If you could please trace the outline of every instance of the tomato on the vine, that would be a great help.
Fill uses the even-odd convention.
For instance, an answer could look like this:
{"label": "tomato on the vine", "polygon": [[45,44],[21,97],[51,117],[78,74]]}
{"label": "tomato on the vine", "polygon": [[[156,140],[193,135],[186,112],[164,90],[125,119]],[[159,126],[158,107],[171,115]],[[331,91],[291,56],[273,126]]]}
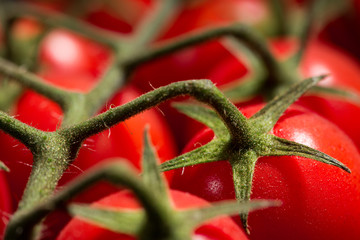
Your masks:
{"label": "tomato on the vine", "polygon": [[[106,239],[129,240],[136,239],[132,236],[114,232],[86,222],[80,219],[75,217],[65,227],[60,234],[57,240],[82,240],[80,239],[95,240]],[[248,238],[246,236],[242,231],[229,217],[221,217],[207,222],[197,228],[195,231],[192,239],[213,240],[244,240]],[[130,211],[141,208],[141,207],[133,194],[127,191],[121,191],[119,192],[108,196],[92,204],[92,206],[114,209],[126,209]],[[174,190],[170,190],[170,194],[172,202],[177,209],[185,209],[199,207],[208,205],[208,202],[191,194]]]}
{"label": "tomato on the vine", "polygon": [[[143,132],[146,126],[149,126],[149,133],[161,162],[169,160],[175,156],[177,152],[173,137],[165,120],[156,109],[150,109],[123,122],[108,130],[98,134],[84,141],[84,145],[80,150],[78,157],[72,164],[69,169],[69,173],[65,173],[60,183],[63,184],[75,178],[81,172],[91,167],[102,160],[116,157],[120,157],[125,159],[138,169],[141,169],[140,163],[141,157]],[[103,111],[113,107],[122,105],[140,96],[139,91],[132,86],[127,86],[116,94],[107,104]],[[91,191],[87,191],[79,196],[77,200],[88,202],[94,200],[96,200],[108,193],[114,192],[115,188],[109,185],[101,184],[102,185],[93,187]],[[170,179],[171,175],[166,175]]]}
{"label": "tomato on the vine", "polygon": [[[357,239],[360,234],[359,226],[360,222],[360,156],[352,141],[343,132],[330,122],[316,114],[301,107],[295,106],[287,110],[280,119],[271,132],[274,135],[315,148],[337,159],[349,167],[353,173],[349,174],[338,168],[300,157],[288,156],[260,157],[255,166],[251,199],[279,199],[282,203],[282,207],[275,208],[249,214],[248,222],[250,230],[250,239],[347,239]],[[172,188],[186,191],[210,201],[216,201],[235,198],[231,166],[227,161],[218,161],[175,170],[171,184]],[[209,142],[214,136],[212,130],[206,129],[196,136],[183,151],[189,151]],[[263,106],[253,105],[240,109],[248,118]]]}
{"label": "tomato on the vine", "polygon": [[[180,12],[165,32],[156,41],[156,43],[163,43],[172,40],[189,33],[208,29],[212,27],[217,27],[224,26],[239,22],[254,26],[265,24],[270,17],[269,10],[263,0],[228,0],[224,1],[216,0],[201,0],[199,1],[189,1],[184,3]],[[131,81],[144,91],[149,91],[154,87],[156,88],[172,82],[191,79],[197,79],[206,78],[211,69],[223,59],[231,57],[231,53],[218,41],[209,41],[207,42],[155,60],[141,66],[136,71]]]}
{"label": "tomato on the vine", "polygon": [[106,48],[90,40],[63,29],[57,29],[52,31],[44,38],[39,47],[39,63],[41,71],[55,71],[62,74],[85,73],[89,74],[90,76],[97,77],[103,72],[108,64],[110,57],[110,51]]}
{"label": "tomato on the vine", "polygon": [[[320,82],[321,86],[329,87],[337,89],[342,89],[356,94],[360,94],[360,64],[350,57],[345,54],[340,50],[316,40],[312,40],[309,44],[300,63],[299,69],[294,69],[294,74],[298,74],[302,79],[325,74],[329,75],[326,79]],[[357,145],[360,141],[360,129],[355,121],[360,115],[360,108],[355,101],[333,94],[311,93],[301,97],[298,101],[299,104],[320,114],[337,125],[349,135]],[[225,61],[216,68],[209,75],[213,82],[224,82],[241,81],[246,73],[251,73],[252,69],[244,69],[244,64],[237,59],[232,58]],[[297,50],[298,45],[297,39],[291,39],[282,38],[270,40],[270,44],[271,48],[277,59],[284,60],[289,57]],[[261,96],[255,96],[256,102],[264,101]]]}
{"label": "tomato on the vine", "polygon": [[[140,114],[108,130],[86,140],[83,147],[80,151],[78,158],[72,163],[67,173],[64,174],[63,183],[77,176],[94,164],[109,157],[120,157],[129,160],[133,165],[139,169],[140,154],[142,142],[142,133],[146,125],[149,125],[150,135],[157,149],[158,154],[161,161],[169,160],[176,155],[176,149],[172,135],[160,113],[156,112],[156,109],[151,109]],[[20,120],[39,129],[46,131],[54,131],[60,126],[62,118],[62,112],[59,106],[42,96],[28,90],[20,99],[13,114]],[[1,147],[1,158],[9,167],[12,171],[8,174],[13,193],[18,200],[21,196],[31,169],[32,159],[31,153],[21,144],[2,132],[0,138],[3,143]],[[139,92],[134,88],[129,86],[119,91],[117,95],[107,104],[107,108],[121,105],[139,96]],[[82,199],[89,201],[107,194],[110,189],[99,188],[97,193],[92,192]]]}

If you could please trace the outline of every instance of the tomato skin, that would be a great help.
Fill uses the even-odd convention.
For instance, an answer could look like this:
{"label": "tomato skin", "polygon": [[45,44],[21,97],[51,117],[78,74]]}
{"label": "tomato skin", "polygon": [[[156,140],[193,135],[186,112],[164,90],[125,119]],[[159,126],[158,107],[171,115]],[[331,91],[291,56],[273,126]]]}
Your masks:
{"label": "tomato skin", "polygon": [[[174,158],[177,152],[173,137],[164,118],[154,109],[150,109],[123,122],[108,130],[98,134],[85,140],[84,145],[81,149],[77,158],[72,164],[69,169],[69,173],[65,173],[60,183],[64,184],[76,177],[79,173],[79,169],[85,171],[97,163],[108,158],[120,157],[124,159],[140,170],[140,162],[143,145],[143,133],[146,126],[149,126],[149,132],[161,162]],[[133,86],[128,86],[116,94],[103,110],[122,105],[141,95]],[[90,202],[98,199],[106,195],[115,191],[114,187],[107,184],[99,184],[90,191],[87,191],[79,196],[76,201]],[[172,175],[168,174],[167,177],[170,179]]]}
{"label": "tomato skin", "polygon": [[39,50],[40,69],[43,71],[55,71],[62,74],[86,73],[96,78],[104,71],[109,62],[111,55],[109,49],[106,48],[90,40],[63,29],[55,29],[46,36],[41,43]]}
{"label": "tomato skin", "polygon": [[[184,5],[180,12],[166,32],[156,40],[156,43],[163,43],[192,32],[201,31],[211,28],[229,25],[236,22],[247,23],[252,26],[259,24],[268,20],[270,14],[266,5],[262,0],[210,0],[199,0],[197,1],[190,1]],[[209,41],[207,42],[169,55],[143,65],[138,68],[135,73],[132,80],[134,84],[144,91],[148,91],[158,87],[166,85],[172,82],[191,79],[199,79],[207,77],[208,72],[224,59],[232,56],[219,41]],[[249,11],[259,13],[249,16]]]}
{"label": "tomato skin", "polygon": [[[360,95],[360,64],[340,50],[316,40],[314,40],[309,43],[299,67],[297,70],[300,77],[303,79],[314,76],[326,74],[328,77],[320,82],[319,85],[351,91]],[[360,107],[350,100],[330,95],[324,95],[306,94],[299,99],[297,103],[311,110],[316,112],[334,123],[349,135],[359,148],[360,136],[358,125],[355,121],[360,115]],[[243,79],[244,74],[243,63],[235,59],[228,59],[221,64],[210,73],[210,79],[215,82],[220,81],[232,82]],[[291,39],[281,38],[270,40],[270,46],[277,59],[284,60],[289,57],[297,50],[297,39]],[[250,101],[260,102],[262,99],[259,95]],[[252,73],[250,68],[247,73]]]}
{"label": "tomato skin", "polygon": [[[64,179],[60,182],[64,183],[72,179],[96,163],[110,157],[121,157],[129,160],[133,165],[139,169],[139,164],[142,148],[143,130],[147,124],[150,128],[150,135],[154,143],[161,161],[169,160],[175,156],[176,152],[174,141],[165,121],[155,109],[151,109],[140,114],[126,121],[107,131],[101,133],[86,140],[85,145],[80,151],[78,159],[73,162],[68,172],[64,174]],[[46,131],[55,131],[60,125],[62,118],[62,113],[60,108],[54,103],[44,97],[32,92],[28,91],[21,98],[14,113],[18,119],[39,129]],[[11,170],[9,177],[15,198],[20,199],[31,169],[32,159],[31,153],[20,143],[9,136],[2,132],[0,138],[3,143],[0,147],[2,152],[1,157]],[[139,92],[134,87],[127,87],[119,92],[107,106],[107,108],[121,105],[139,96]],[[99,188],[99,193],[90,192],[84,200],[90,201],[94,198],[98,198],[108,193],[109,189],[107,190]],[[22,176],[20,180],[18,176]],[[115,191],[111,188],[111,192]]]}
{"label": "tomato skin", "polygon": [[[324,152],[334,157],[349,167],[353,173],[348,174],[338,168],[311,160],[291,156],[275,157],[261,157],[256,164],[252,190],[251,199],[279,199],[283,203],[281,207],[249,214],[250,239],[356,239],[359,234],[358,224],[360,223],[360,155],[349,138],[333,124],[312,112],[299,107],[293,107],[286,111],[274,128],[271,133],[277,136],[307,145]],[[171,187],[182,191],[186,191],[210,201],[216,201],[235,198],[233,186],[231,168],[228,162],[222,161],[175,170]],[[213,138],[213,133],[208,130],[204,130],[191,141],[184,151],[188,151],[204,144]],[[255,113],[262,106],[256,105],[240,110],[248,117]]]}
{"label": "tomato skin", "polygon": [[137,25],[138,25],[145,15],[149,13],[152,9],[152,0],[128,0],[124,1],[120,0],[112,0],[102,3],[96,3],[85,16],[84,19],[88,22],[98,27],[116,32],[123,33],[127,34],[133,32]]}
{"label": "tomato skin", "polygon": [[[102,239],[131,240],[136,238],[123,234],[115,233],[97,226],[85,222],[75,217],[70,222],[62,231],[57,239],[58,240],[87,239],[91,240]],[[242,231],[230,218],[225,217],[221,217],[208,222],[196,229],[195,236],[205,240],[235,240],[248,239]],[[137,209],[141,207],[132,193],[125,191],[121,191],[108,196],[92,204],[95,207],[101,207],[113,209]],[[174,190],[170,190],[170,195],[174,205],[178,209],[184,209],[205,206],[210,204],[204,200],[190,194]]]}
{"label": "tomato skin", "polygon": [[0,197],[1,195],[0,202],[0,209],[1,213],[0,214],[2,221],[0,221],[0,236],[2,236],[5,229],[6,224],[9,218],[13,211],[12,200],[10,190],[7,179],[4,173],[0,171]]}

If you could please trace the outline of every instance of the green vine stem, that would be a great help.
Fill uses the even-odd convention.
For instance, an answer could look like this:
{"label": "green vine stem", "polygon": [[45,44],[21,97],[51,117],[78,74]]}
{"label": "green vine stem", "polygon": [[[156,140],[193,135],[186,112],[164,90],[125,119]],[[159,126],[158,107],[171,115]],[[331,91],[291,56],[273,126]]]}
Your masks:
{"label": "green vine stem", "polygon": [[[95,41],[110,47],[114,52],[117,59],[115,61],[125,68],[127,73],[132,71],[135,67],[146,62],[171,53],[214,39],[227,36],[232,36],[243,42],[255,52],[260,58],[264,64],[270,75],[270,79],[281,79],[281,80],[294,78],[294,75],[288,72],[279,64],[276,61],[268,49],[266,42],[261,35],[250,28],[240,24],[231,25],[231,26],[212,29],[197,33],[187,34],[174,40],[169,43],[164,43],[157,47],[150,48],[145,50],[144,46],[139,46],[138,50],[131,47],[132,42],[120,35],[108,32],[104,33],[98,29],[69,17],[63,16],[51,16],[37,8],[25,5],[25,7],[11,4],[3,6],[9,9],[9,15],[20,15],[26,13],[38,18],[42,22],[54,26],[64,27],[77,32]],[[143,33],[137,33],[146,35],[146,28]],[[296,82],[294,80],[290,82]]]}
{"label": "green vine stem", "polygon": [[287,35],[289,31],[288,27],[288,16],[286,12],[284,0],[271,0],[267,2],[270,6],[270,8],[272,11],[276,22],[275,25],[277,28],[277,36],[282,36]]}
{"label": "green vine stem", "polygon": [[158,0],[155,4],[155,10],[153,11],[144,18],[141,23],[136,29],[131,38],[130,42],[128,46],[125,50],[129,48],[132,53],[133,52],[140,48],[140,49],[152,43],[158,36],[166,26],[171,20],[176,13],[182,1],[180,0]]}
{"label": "green vine stem", "polygon": [[280,205],[277,201],[261,201],[244,202],[240,204],[233,201],[227,201],[210,206],[199,208],[179,211],[174,210],[167,193],[167,187],[162,175],[158,172],[157,165],[158,161],[146,130],[144,135],[143,174],[143,182],[128,164],[120,161],[111,161],[100,164],[95,168],[66,187],[48,200],[39,204],[16,215],[9,224],[5,236],[5,240],[30,239],[34,229],[38,230],[36,224],[40,221],[48,214],[56,209],[63,208],[70,199],[100,180],[105,180],[131,189],[144,207],[146,213],[146,217],[141,210],[134,212],[125,212],[114,210],[109,210],[79,205],[73,205],[67,208],[71,213],[81,216],[86,220],[90,220],[95,224],[111,230],[138,236],[141,239],[162,239],[181,240],[190,239],[194,228],[203,222],[218,216],[226,214],[233,214],[239,212],[246,212],[256,209]]}
{"label": "green vine stem", "polygon": [[44,95],[54,101],[58,103],[63,107],[66,105],[66,99],[68,99],[72,93],[53,86],[46,83],[40,78],[34,74],[31,73],[24,68],[16,65],[0,57],[0,73],[5,76],[11,78],[11,80],[16,81],[24,86],[32,89],[39,93]]}
{"label": "green vine stem", "polygon": [[[194,107],[190,106],[186,107],[188,112],[192,112],[192,116],[206,124],[210,121],[209,127],[212,127],[216,135],[214,139],[208,143],[192,151],[179,156],[169,161],[162,163],[160,167],[162,171],[166,171],[178,168],[185,167],[208,162],[221,161],[229,161],[233,170],[233,176],[235,195],[239,201],[249,200],[251,192],[253,175],[257,159],[262,156],[300,156],[338,167],[346,172],[350,172],[350,169],[337,160],[321,152],[301,144],[300,144],[276,137],[270,133],[272,129],[285,110],[294,102],[307,90],[313,86],[326,76],[321,76],[302,81],[288,89],[285,93],[275,98],[250,118],[246,120],[246,127],[241,128],[242,122],[238,122],[238,130],[250,132],[236,136],[242,141],[234,141],[233,135],[229,138],[228,131],[219,121],[216,115],[210,113],[209,110],[204,110],[197,114]],[[245,229],[247,229],[247,213],[242,213],[241,218]],[[207,117],[201,117],[205,112]],[[238,115],[243,115],[238,111]],[[197,113],[200,110],[196,109]]]}
{"label": "green vine stem", "polygon": [[[193,96],[200,101],[204,102],[212,106],[224,120],[236,142],[241,142],[242,136],[248,132],[246,124],[238,124],[244,122],[245,117],[239,114],[235,106],[215,87],[211,81],[192,80],[175,83],[162,87],[144,95],[122,106],[108,110],[108,111],[82,123],[66,128],[61,129],[55,132],[44,132],[36,130],[41,139],[36,139],[31,147],[32,152],[34,156],[34,166],[28,183],[19,207],[13,218],[16,219],[18,214],[21,216],[23,212],[33,208],[36,203],[45,201],[53,192],[58,181],[70,162],[75,158],[83,140],[88,137],[131,117],[140,112],[170,98],[186,94]],[[9,117],[4,113],[5,119],[10,120],[14,123],[14,129],[17,130],[17,125],[33,129],[17,120]],[[14,137],[18,137],[18,135],[8,131]],[[33,134],[28,134],[27,138]],[[28,143],[28,140],[22,140]]]}
{"label": "green vine stem", "polygon": [[256,53],[268,70],[270,75],[278,76],[281,72],[281,67],[270,52],[264,38],[255,31],[243,24],[236,24],[224,27],[215,28],[197,33],[190,33],[178,38],[172,42],[163,44],[148,51],[145,51],[124,60],[125,67],[132,69],[139,65],[148,61],[151,59],[155,59],[173,52],[208,41],[227,36],[231,36],[242,42],[253,51]]}
{"label": "green vine stem", "polygon": [[102,179],[104,179],[117,184],[131,188],[139,198],[146,209],[152,209],[157,208],[160,206],[155,206],[156,202],[150,192],[136,176],[133,172],[132,168],[126,164],[117,162],[104,164],[103,166],[98,166],[97,170],[91,172],[81,177],[55,196],[49,201],[45,201],[35,204],[31,208],[27,208],[26,210],[17,212],[11,219],[7,227],[5,234],[5,239],[13,240],[18,239],[31,239],[32,233],[31,233],[35,225],[41,221],[47,214],[56,209],[64,206],[66,202],[70,200],[74,196],[95,183]]}
{"label": "green vine stem", "polygon": [[31,150],[35,150],[36,144],[42,140],[44,136],[43,132],[27,125],[19,121],[5,113],[1,111],[0,112],[0,129],[22,142],[25,146]]}
{"label": "green vine stem", "polygon": [[40,8],[34,6],[30,4],[22,3],[7,2],[3,4],[4,9],[6,9],[6,17],[9,18],[20,17],[24,15],[28,15],[36,17],[41,22],[54,27],[58,27],[60,26],[80,34],[88,38],[95,40],[100,43],[111,48],[116,52],[119,51],[120,46],[123,42],[120,34],[97,28],[85,23],[78,20],[72,17],[58,13],[53,12],[49,13]]}
{"label": "green vine stem", "polygon": [[189,95],[204,103],[208,104],[215,109],[218,114],[224,121],[230,132],[232,137],[240,142],[243,138],[243,136],[248,134],[246,119],[243,115],[238,114],[238,110],[215,86],[210,80],[189,80],[174,83],[161,87],[143,95],[128,103],[118,107],[110,109],[106,112],[96,116],[75,126],[73,126],[59,130],[59,134],[66,136],[72,142],[81,141],[118,123],[147,109],[155,106],[169,99],[182,95]]}

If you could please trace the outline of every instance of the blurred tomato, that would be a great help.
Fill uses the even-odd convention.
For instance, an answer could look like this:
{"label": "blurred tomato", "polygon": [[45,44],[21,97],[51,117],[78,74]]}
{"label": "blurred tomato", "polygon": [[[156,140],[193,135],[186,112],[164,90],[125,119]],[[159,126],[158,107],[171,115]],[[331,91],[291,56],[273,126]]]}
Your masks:
{"label": "blurred tomato", "polygon": [[[92,240],[108,239],[127,240],[131,240],[136,239],[132,236],[126,235],[127,234],[116,233],[93,224],[87,223],[79,218],[74,217],[62,231],[57,239],[60,240],[68,240],[75,239],[79,240],[83,239]],[[221,217],[207,222],[198,227],[195,231],[192,239],[205,240],[243,240],[248,239],[239,227],[228,217]],[[122,191],[108,196],[92,204],[91,206],[115,209],[125,209],[131,211],[141,207],[135,197],[129,191]],[[174,205],[178,209],[185,209],[199,207],[209,205],[206,201],[195,196],[187,193],[174,190],[170,190],[171,199]]]}

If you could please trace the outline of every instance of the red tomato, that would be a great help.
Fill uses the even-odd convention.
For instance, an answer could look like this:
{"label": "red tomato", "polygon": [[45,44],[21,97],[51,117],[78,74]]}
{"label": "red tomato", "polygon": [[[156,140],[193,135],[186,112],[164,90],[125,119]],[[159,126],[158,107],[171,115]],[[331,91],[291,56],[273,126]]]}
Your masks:
{"label": "red tomato", "polygon": [[12,201],[10,191],[6,177],[3,173],[4,172],[0,172],[0,193],[1,197],[0,202],[0,215],[2,220],[0,222],[0,235],[1,237],[4,231],[5,227],[5,226],[11,215],[13,210],[12,207]]}
{"label": "red tomato", "polygon": [[[91,240],[102,239],[131,240],[136,238],[128,235],[113,232],[97,226],[85,222],[75,217],[62,231],[57,239],[58,240],[79,240],[84,239]],[[247,239],[246,235],[241,230],[229,217],[222,217],[210,221],[197,228],[192,239],[213,240],[226,240],[237,239],[235,240]],[[101,207],[115,209],[127,209],[131,210],[140,208],[139,204],[133,194],[127,191],[122,191],[108,196],[98,201],[93,204],[94,207]],[[209,204],[204,200],[190,194],[174,190],[170,190],[170,195],[174,205],[178,209],[184,209],[205,206]]]}
{"label": "red tomato", "polygon": [[[155,108],[142,113],[123,122],[110,129],[92,137],[86,140],[82,149],[81,149],[78,157],[69,168],[69,173],[65,173],[61,182],[62,183],[69,181],[78,176],[81,172],[86,170],[102,160],[109,158],[120,157],[130,161],[137,169],[141,168],[140,163],[143,147],[143,133],[146,126],[150,127],[149,132],[161,162],[171,159],[176,155],[176,149],[172,135],[165,120]],[[117,106],[123,105],[141,95],[133,86],[129,86],[118,92],[108,104],[104,110]],[[105,185],[101,185],[81,195],[77,200],[88,202],[98,199],[108,193],[114,192],[116,188]],[[167,177],[170,178],[169,174]]]}
{"label": "red tomato", "polygon": [[117,32],[124,33],[128,33],[132,32],[134,28],[152,8],[152,0],[111,0],[109,1],[105,1],[102,3],[97,2],[95,6],[85,15],[85,20],[94,25],[105,29]]}
{"label": "red tomato", "polygon": [[[83,149],[81,149],[78,159],[73,162],[68,173],[64,175],[65,182],[73,178],[97,162],[109,157],[117,157],[128,158],[133,164],[139,168],[140,155],[142,143],[142,132],[147,124],[150,128],[150,135],[158,151],[158,155],[162,161],[168,160],[174,156],[176,152],[172,137],[165,121],[155,108],[140,114],[122,123],[111,129],[93,137],[85,141]],[[62,112],[59,106],[44,97],[33,92],[27,91],[20,99],[13,114],[20,120],[37,128],[46,131],[55,131],[61,123],[62,117]],[[31,153],[21,144],[4,133],[1,133],[1,159],[8,165],[11,170],[9,177],[15,198],[19,200],[24,188],[31,169],[32,159]],[[134,87],[127,87],[122,90],[107,104],[107,108],[121,105],[139,96],[139,92]],[[82,87],[83,91],[93,85],[92,82],[78,81],[82,76],[71,79],[70,76],[64,77],[65,81],[56,80],[57,75],[50,79],[46,80],[57,84],[61,84],[69,90],[76,90]],[[101,197],[101,195],[91,194],[94,197]],[[83,83],[83,87],[78,85]],[[22,176],[20,180],[18,176]]]}
{"label": "red tomato", "polygon": [[[156,43],[164,43],[175,39],[191,32],[200,31],[213,27],[225,26],[237,22],[245,23],[251,26],[267,25],[270,15],[267,4],[260,0],[197,0],[195,1],[186,1],[178,14],[165,33],[156,40]],[[137,86],[145,92],[149,91],[155,88],[166,85],[172,82],[194,79],[208,79],[211,71],[220,63],[225,59],[234,58],[230,52],[218,41],[214,40],[170,54],[142,65],[137,68],[132,77],[132,83]],[[164,104],[160,107],[167,117],[176,137],[179,146],[183,147],[190,137],[190,134],[185,133],[179,125],[187,125],[186,118],[171,107],[170,103]]]}
{"label": "red tomato", "polygon": [[[249,214],[250,239],[357,239],[360,234],[359,226],[360,222],[360,157],[357,150],[349,138],[333,124],[325,119],[311,112],[299,107],[292,107],[284,113],[271,132],[274,135],[312,147],[328,154],[348,166],[353,173],[349,174],[335,167],[300,157],[289,156],[275,157],[262,157],[256,162],[251,199],[279,199],[282,203],[282,207],[251,213]],[[210,201],[216,201],[235,198],[230,164],[226,161],[203,164],[176,170],[171,184],[172,188],[189,192]],[[183,151],[189,151],[204,144],[213,138],[212,130],[206,129],[194,138]],[[241,110],[248,118],[263,106],[256,105]]]}
{"label": "red tomato", "polygon": [[[190,1],[184,4],[183,8],[170,27],[156,42],[161,42],[198,30],[204,30],[211,27],[225,26],[235,22],[247,23],[252,26],[262,23],[269,18],[269,12],[266,5],[260,0],[228,0],[224,1],[214,0],[202,0],[198,1]],[[231,57],[231,54],[217,41],[210,41],[195,47],[189,48],[143,65],[138,68],[135,73],[132,81],[141,89],[145,91],[152,90],[152,86],[156,88],[172,82],[191,79],[206,78],[208,73],[218,63],[225,58]]]}
{"label": "red tomato", "polygon": [[[360,95],[360,65],[341,51],[333,47],[324,44],[318,41],[311,41],[300,64],[299,74],[302,79],[309,77],[325,74],[329,75],[326,79],[320,82],[320,85],[326,86],[338,89],[345,89]],[[336,124],[343,130],[353,139],[355,143],[360,143],[360,128],[356,122],[356,120],[360,114],[360,107],[354,102],[330,95],[305,95],[298,100],[299,104],[318,113]],[[230,59],[219,65],[210,75],[210,79],[215,82],[223,81],[228,82],[234,81],[240,79],[244,76],[244,65],[238,60]],[[297,50],[297,42],[293,39],[278,39],[271,41],[271,46],[276,58],[284,60]],[[256,99],[257,102],[262,101],[258,96]],[[296,74],[296,69],[293,73]],[[251,69],[247,71],[251,72]]]}
{"label": "red tomato", "polygon": [[102,46],[67,30],[57,29],[49,33],[43,40],[39,49],[40,63],[41,68],[49,71],[64,72],[67,74],[76,73],[85,73],[90,74],[95,77],[98,77],[104,70],[108,63],[110,56],[109,50]]}

